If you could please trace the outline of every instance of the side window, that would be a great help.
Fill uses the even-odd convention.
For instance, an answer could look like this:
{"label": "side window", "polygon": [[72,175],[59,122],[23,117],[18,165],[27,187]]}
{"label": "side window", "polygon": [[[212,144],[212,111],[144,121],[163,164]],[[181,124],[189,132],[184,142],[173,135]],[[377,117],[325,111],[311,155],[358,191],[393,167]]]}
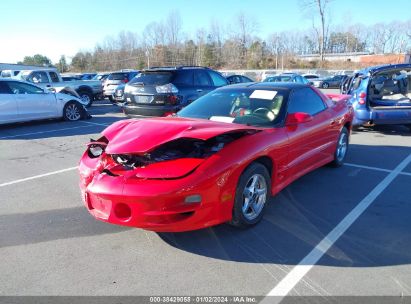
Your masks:
{"label": "side window", "polygon": [[0,94],[12,94],[11,90],[10,89],[5,81],[0,81]]}
{"label": "side window", "polygon": [[301,82],[305,84],[308,84],[309,82],[305,77],[299,76],[301,78]]}
{"label": "side window", "polygon": [[304,88],[297,90],[293,91],[288,106],[288,113],[290,114],[300,112],[304,112],[309,114],[314,115],[324,110],[326,107],[324,103],[320,97],[310,88]]}
{"label": "side window", "polygon": [[136,72],[131,72],[129,75],[129,80],[133,79],[138,73]]}
{"label": "side window", "polygon": [[228,83],[226,79],[227,78],[225,78],[219,74],[213,71],[208,71],[209,74],[214,84],[214,86],[218,87],[227,85]]}
{"label": "side window", "polygon": [[300,83],[304,83],[303,77],[298,75],[297,77],[296,75],[296,81],[294,82]]}
{"label": "side window", "polygon": [[212,85],[209,77],[207,73],[208,72],[206,72],[202,70],[196,70],[194,73],[194,85],[203,86],[210,86]]}
{"label": "side window", "polygon": [[45,92],[42,89],[35,86],[24,83],[16,82],[8,82],[8,84],[11,90],[14,94],[41,94]]}
{"label": "side window", "polygon": [[358,77],[356,78],[351,81],[352,89],[353,90],[355,90],[359,88],[362,81],[362,78],[360,77]]}
{"label": "side window", "polygon": [[52,82],[54,83],[58,83],[59,82],[59,78],[57,74],[58,73],[53,72],[49,72],[50,77]]}
{"label": "side window", "polygon": [[180,70],[175,73],[175,77],[173,81],[174,84],[186,85],[191,86],[193,85],[193,72],[189,70]]}
{"label": "side window", "polygon": [[48,83],[49,81],[47,75],[47,73],[43,71],[35,71],[34,73],[33,71],[27,79],[29,81],[35,83]]}

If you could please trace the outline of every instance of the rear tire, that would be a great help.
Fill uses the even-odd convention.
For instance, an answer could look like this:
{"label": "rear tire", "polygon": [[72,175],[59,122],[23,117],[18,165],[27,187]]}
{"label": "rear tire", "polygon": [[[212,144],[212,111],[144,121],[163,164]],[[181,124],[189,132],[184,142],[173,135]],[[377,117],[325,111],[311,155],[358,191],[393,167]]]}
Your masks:
{"label": "rear tire", "polygon": [[63,119],[67,121],[77,121],[84,117],[84,111],[83,107],[77,102],[75,101],[70,101],[64,106],[63,113]]}
{"label": "rear tire", "polygon": [[268,171],[266,167],[259,163],[252,163],[241,175],[237,186],[233,210],[233,215],[230,224],[236,227],[243,228],[249,227],[258,223],[262,219],[267,202],[271,194],[271,179]]}
{"label": "rear tire", "polygon": [[93,101],[93,96],[90,92],[86,91],[82,91],[78,92],[79,95],[81,100],[86,103],[86,107],[90,107],[92,105]]}
{"label": "rear tire", "polygon": [[324,83],[320,86],[324,89],[328,89],[329,88],[329,84],[326,82]]}
{"label": "rear tire", "polygon": [[334,167],[339,167],[343,165],[348,149],[349,137],[349,133],[346,127],[343,127],[338,138],[336,149],[334,155],[334,160],[329,164]]}

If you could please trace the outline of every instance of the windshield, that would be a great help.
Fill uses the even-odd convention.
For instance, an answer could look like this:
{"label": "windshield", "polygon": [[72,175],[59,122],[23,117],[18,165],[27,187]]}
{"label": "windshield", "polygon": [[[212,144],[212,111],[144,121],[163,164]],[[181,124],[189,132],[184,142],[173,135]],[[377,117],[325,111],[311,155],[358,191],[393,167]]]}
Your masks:
{"label": "windshield", "polygon": [[113,73],[108,76],[109,81],[110,80],[123,80],[128,78],[128,73]]}
{"label": "windshield", "polygon": [[100,80],[104,77],[107,77],[107,75],[103,74],[99,74],[95,75],[92,79],[95,80]]}
{"label": "windshield", "polygon": [[31,71],[24,71],[22,72],[21,73],[21,78],[25,80],[26,80],[31,73]]}
{"label": "windshield", "polygon": [[235,123],[258,126],[272,126],[278,118],[285,97],[283,92],[271,90],[237,89],[229,90],[225,89],[214,91],[198,99],[178,113],[179,117],[206,119],[231,123]]}
{"label": "windshield", "polygon": [[265,80],[268,82],[292,82],[293,80],[292,76],[286,75],[282,75],[284,76],[279,76],[269,77]]}
{"label": "windshield", "polygon": [[144,72],[140,73],[136,76],[130,81],[130,84],[138,83],[142,83],[146,85],[162,85],[170,83],[172,79],[173,75],[173,73],[169,72]]}

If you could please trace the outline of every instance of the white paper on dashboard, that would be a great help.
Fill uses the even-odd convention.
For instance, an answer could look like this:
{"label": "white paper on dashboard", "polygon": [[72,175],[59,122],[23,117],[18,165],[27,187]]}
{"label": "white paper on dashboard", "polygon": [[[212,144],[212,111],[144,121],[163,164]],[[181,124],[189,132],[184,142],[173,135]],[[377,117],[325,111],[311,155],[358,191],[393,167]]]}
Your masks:
{"label": "white paper on dashboard", "polygon": [[231,123],[233,122],[235,118],[223,116],[212,116],[208,119],[210,120],[220,122]]}
{"label": "white paper on dashboard", "polygon": [[249,97],[249,98],[262,99],[269,100],[273,100],[277,93],[277,91],[261,90],[255,90]]}

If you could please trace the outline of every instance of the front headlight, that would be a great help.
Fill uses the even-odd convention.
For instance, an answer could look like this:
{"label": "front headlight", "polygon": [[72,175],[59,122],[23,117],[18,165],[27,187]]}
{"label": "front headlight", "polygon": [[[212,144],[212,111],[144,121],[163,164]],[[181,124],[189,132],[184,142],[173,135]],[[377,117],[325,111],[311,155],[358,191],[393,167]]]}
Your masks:
{"label": "front headlight", "polygon": [[101,156],[104,151],[104,148],[102,146],[98,145],[90,145],[88,150],[89,152],[89,156],[93,158],[95,158]]}
{"label": "front headlight", "polygon": [[106,147],[108,142],[106,138],[105,137],[101,137],[99,140],[95,140],[91,139],[90,142],[89,144],[88,142],[88,147],[87,151],[90,158],[96,158],[101,156],[105,150]]}
{"label": "front headlight", "polygon": [[90,146],[89,150],[91,154],[95,157],[97,157],[101,155],[103,153],[104,149],[100,146],[96,145],[91,145],[93,146]]}

